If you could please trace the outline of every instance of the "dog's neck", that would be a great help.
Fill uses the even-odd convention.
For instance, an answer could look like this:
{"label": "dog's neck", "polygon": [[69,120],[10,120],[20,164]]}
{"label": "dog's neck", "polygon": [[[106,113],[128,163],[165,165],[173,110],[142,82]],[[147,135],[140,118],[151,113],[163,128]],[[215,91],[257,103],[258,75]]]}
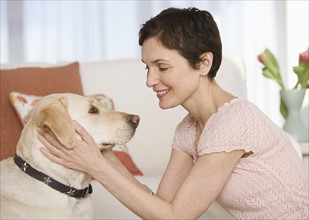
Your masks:
{"label": "dog's neck", "polygon": [[45,173],[47,175],[53,177],[63,184],[68,185],[80,189],[87,187],[90,183],[91,177],[86,173],[68,169],[62,166],[52,162],[41,153],[39,149],[44,146],[37,138],[38,133],[37,133],[36,129],[23,129],[21,136],[17,145],[17,154],[24,160],[32,166],[33,168]]}
{"label": "dog's neck", "polygon": [[78,199],[82,198],[86,198],[88,195],[92,193],[92,187],[90,183],[87,187],[86,187],[82,189],[77,189],[71,186],[68,186],[47,175],[46,174],[35,169],[28,163],[16,154],[14,158],[14,161],[17,166],[25,173],[37,180],[42,182],[53,189],[57,191],[65,194],[70,197],[78,198]]}

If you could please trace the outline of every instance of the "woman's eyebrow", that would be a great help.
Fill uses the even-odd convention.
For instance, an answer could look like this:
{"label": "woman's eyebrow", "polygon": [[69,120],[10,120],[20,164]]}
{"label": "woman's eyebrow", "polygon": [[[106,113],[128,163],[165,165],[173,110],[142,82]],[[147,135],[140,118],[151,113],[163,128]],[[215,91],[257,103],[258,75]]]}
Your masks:
{"label": "woman's eyebrow", "polygon": [[157,59],[153,61],[150,63],[154,63],[155,64],[159,62],[168,62],[168,60],[162,59]]}
{"label": "woman's eyebrow", "polygon": [[[151,61],[151,64],[156,64],[160,62],[168,62],[168,60],[162,59],[158,59]],[[145,64],[147,63],[141,59],[141,61]]]}

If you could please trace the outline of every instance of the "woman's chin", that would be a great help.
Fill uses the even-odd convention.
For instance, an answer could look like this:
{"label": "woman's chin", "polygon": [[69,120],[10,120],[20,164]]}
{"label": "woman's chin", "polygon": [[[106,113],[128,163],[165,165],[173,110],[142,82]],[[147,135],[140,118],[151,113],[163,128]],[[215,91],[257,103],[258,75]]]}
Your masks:
{"label": "woman's chin", "polygon": [[170,103],[165,103],[160,101],[159,103],[159,107],[162,109],[168,109],[176,107],[178,105],[174,105]]}

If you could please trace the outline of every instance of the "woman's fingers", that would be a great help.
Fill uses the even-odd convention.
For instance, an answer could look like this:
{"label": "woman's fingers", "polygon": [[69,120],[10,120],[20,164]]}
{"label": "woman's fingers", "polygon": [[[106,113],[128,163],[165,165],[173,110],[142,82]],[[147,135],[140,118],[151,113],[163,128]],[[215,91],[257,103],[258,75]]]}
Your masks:
{"label": "woman's fingers", "polygon": [[37,130],[40,135],[44,137],[46,141],[55,147],[59,149],[63,148],[64,147],[59,141],[56,137],[53,136],[48,133],[43,131],[42,129],[38,128]]}
{"label": "woman's fingers", "polygon": [[64,161],[60,158],[51,153],[50,151],[44,148],[40,148],[41,153],[50,160],[61,165],[65,164],[64,163]]}
{"label": "woman's fingers", "polygon": [[65,148],[60,146],[60,147],[58,146],[59,144],[56,145],[51,143],[50,141],[52,137],[50,135],[46,134],[39,133],[38,136],[39,141],[47,148],[50,153],[54,154],[54,155],[59,157],[63,155],[62,151],[59,149],[65,149]]}
{"label": "woman's fingers", "polygon": [[75,130],[77,133],[78,134],[79,134],[82,139],[83,140],[87,143],[90,144],[94,143],[94,141],[91,135],[87,132],[85,128],[78,123],[78,122],[74,120],[73,123]]}
{"label": "woman's fingers", "polygon": [[[41,147],[40,150],[43,155],[53,162],[54,162],[68,168],[72,169],[76,169],[79,167],[75,167],[75,164],[71,162],[75,160],[71,158],[74,154],[72,149],[67,149],[63,146],[61,144],[57,144],[58,147],[50,143],[50,140],[55,139],[55,138],[48,134],[39,132],[38,137],[39,141],[45,146],[45,148]],[[46,139],[48,138],[49,140]]]}
{"label": "woman's fingers", "polygon": [[57,148],[51,145],[44,136],[40,133],[39,132],[38,137],[39,141],[46,147],[44,148],[40,148],[41,153],[46,157],[53,162],[57,163],[61,165],[64,165],[64,161],[62,159],[64,154]]}
{"label": "woman's fingers", "polygon": [[91,162],[95,158],[101,158],[102,156],[94,140],[84,128],[75,121],[73,123],[76,131],[82,139],[82,141],[77,141],[75,146],[71,149],[66,148],[58,141],[56,137],[54,137],[50,134],[47,133],[42,130],[38,129],[38,139],[45,147],[40,148],[41,153],[53,162],[54,162],[68,168],[85,172],[89,171],[88,170],[90,160]]}

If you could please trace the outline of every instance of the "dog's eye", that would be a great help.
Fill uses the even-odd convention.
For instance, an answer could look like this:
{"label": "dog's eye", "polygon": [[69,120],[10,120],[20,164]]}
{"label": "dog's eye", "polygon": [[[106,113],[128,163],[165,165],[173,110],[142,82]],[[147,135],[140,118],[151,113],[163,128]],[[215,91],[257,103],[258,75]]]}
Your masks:
{"label": "dog's eye", "polygon": [[99,109],[97,107],[93,106],[89,109],[88,113],[93,114],[99,113]]}

